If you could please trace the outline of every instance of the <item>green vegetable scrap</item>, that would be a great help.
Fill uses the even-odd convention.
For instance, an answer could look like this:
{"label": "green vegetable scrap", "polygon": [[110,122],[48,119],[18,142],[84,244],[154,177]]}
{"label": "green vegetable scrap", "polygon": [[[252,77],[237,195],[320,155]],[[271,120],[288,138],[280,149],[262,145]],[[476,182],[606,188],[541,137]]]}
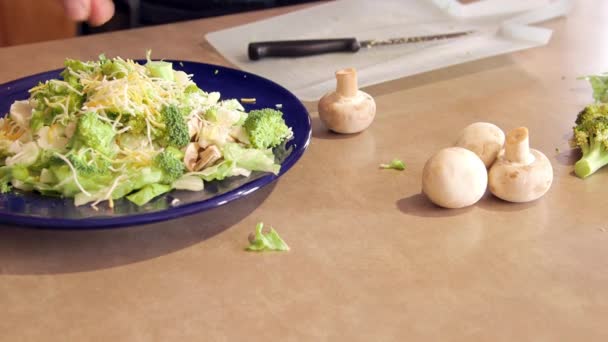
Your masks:
{"label": "green vegetable scrap", "polygon": [[405,170],[405,166],[406,167],[404,162],[398,159],[393,159],[390,163],[386,164],[380,164],[380,168],[384,169],[388,169],[401,170],[399,171]]}
{"label": "green vegetable scrap", "polygon": [[263,251],[287,251],[291,248],[284,242],[275,230],[271,227],[269,232],[263,232],[264,224],[261,222],[256,225],[255,232],[249,236],[249,240],[250,244],[246,249],[248,251],[254,251],[258,252]]}
{"label": "green vegetable scrap", "polygon": [[589,81],[592,87],[593,91],[593,97],[596,102],[600,102],[604,103],[608,102],[608,73],[603,73],[605,74],[585,76],[578,79],[583,79]]}

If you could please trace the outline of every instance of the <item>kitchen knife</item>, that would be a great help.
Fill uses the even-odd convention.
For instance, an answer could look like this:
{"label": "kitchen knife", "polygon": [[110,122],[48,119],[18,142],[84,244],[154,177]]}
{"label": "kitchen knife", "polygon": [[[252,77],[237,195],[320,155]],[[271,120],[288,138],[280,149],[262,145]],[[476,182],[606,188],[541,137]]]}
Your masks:
{"label": "kitchen knife", "polygon": [[464,31],[451,33],[420,36],[394,38],[381,40],[367,40],[359,41],[355,38],[318,39],[304,40],[294,40],[272,41],[253,42],[248,45],[248,54],[250,60],[257,60],[267,57],[297,57],[338,52],[349,52],[354,53],[363,48],[371,48],[379,46],[398,45],[403,44],[424,42],[454,38],[469,35],[475,31]]}

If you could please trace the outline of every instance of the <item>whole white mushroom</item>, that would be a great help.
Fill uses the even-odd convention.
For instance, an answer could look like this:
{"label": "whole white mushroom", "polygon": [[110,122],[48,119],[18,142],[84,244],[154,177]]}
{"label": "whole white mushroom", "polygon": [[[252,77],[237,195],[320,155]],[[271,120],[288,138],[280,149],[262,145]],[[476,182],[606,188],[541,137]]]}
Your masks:
{"label": "whole white mushroom", "polygon": [[426,163],[423,170],[422,185],[422,191],[432,202],[439,206],[447,208],[462,208],[473,204],[480,200],[486,191],[488,180],[486,167],[480,158],[474,153],[464,148],[458,147],[449,147],[441,150],[431,157]]}
{"label": "whole white mushroom", "polygon": [[376,109],[376,105],[374,99],[368,94],[358,89],[357,78],[357,74],[355,68],[348,68],[336,72],[337,85],[336,90],[325,95],[321,98],[318,104],[319,117],[325,126],[334,132],[347,134],[360,132],[369,127],[375,117]]}
{"label": "whole white mushroom", "polygon": [[489,183],[490,191],[496,196],[504,200],[512,202],[527,202],[535,200],[543,196],[549,189],[552,183],[553,177],[553,170],[550,161],[542,152],[529,148],[529,133],[527,127],[521,127],[513,130],[508,133],[506,138],[505,147],[500,153],[496,161],[489,171]]}
{"label": "whole white mushroom", "polygon": [[460,133],[460,135],[455,145],[461,147],[468,149],[478,155],[488,169],[493,164],[505,141],[505,134],[499,127],[491,123],[483,122],[476,122],[465,127]]}

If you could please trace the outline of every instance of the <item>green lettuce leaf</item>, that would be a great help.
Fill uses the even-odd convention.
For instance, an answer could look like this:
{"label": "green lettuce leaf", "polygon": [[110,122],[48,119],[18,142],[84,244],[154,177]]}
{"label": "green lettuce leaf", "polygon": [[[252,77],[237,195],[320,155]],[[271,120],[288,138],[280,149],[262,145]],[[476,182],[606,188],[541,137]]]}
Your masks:
{"label": "green lettuce leaf", "polygon": [[24,144],[19,152],[12,156],[5,159],[5,163],[7,166],[18,165],[29,166],[35,163],[40,155],[40,150],[38,146],[35,142],[29,142]]}
{"label": "green lettuce leaf", "polygon": [[150,58],[150,54],[148,51],[146,67],[150,76],[164,79],[170,81],[174,81],[175,76],[174,75],[174,71],[172,67],[172,63],[163,61],[152,61]]}
{"label": "green lettuce leaf", "polygon": [[215,180],[222,180],[233,175],[233,171],[235,167],[235,162],[228,160],[223,161],[210,167],[206,168],[200,172],[200,177],[205,181],[209,182]]}
{"label": "green lettuce leaf", "polygon": [[147,168],[128,170],[127,173],[127,180],[116,187],[112,194],[113,199],[118,199],[125,196],[130,193],[143,187],[147,185],[161,182],[163,177],[163,173],[160,169],[151,167],[145,167]]}
{"label": "green lettuce leaf", "polygon": [[187,176],[183,176],[172,183],[173,188],[178,190],[201,191],[204,189],[204,183],[202,179],[198,177],[186,175]]}
{"label": "green lettuce leaf", "polygon": [[274,160],[274,155],[271,149],[262,149],[246,148],[236,143],[228,143],[222,147],[223,156],[225,160],[234,161],[238,167],[253,171],[271,172],[277,175],[280,170],[280,165],[276,164]]}
{"label": "green lettuce leaf", "polygon": [[140,206],[145,204],[154,198],[158,196],[168,192],[172,190],[172,186],[161,184],[150,184],[145,186],[140,190],[128,196],[127,195],[127,199],[136,204]]}

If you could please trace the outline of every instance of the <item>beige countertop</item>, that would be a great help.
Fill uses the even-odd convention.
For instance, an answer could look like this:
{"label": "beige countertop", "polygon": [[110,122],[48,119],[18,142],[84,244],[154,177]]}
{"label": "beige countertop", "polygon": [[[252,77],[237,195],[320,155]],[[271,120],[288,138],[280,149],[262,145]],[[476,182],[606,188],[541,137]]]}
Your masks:
{"label": "beige countertop", "polygon": [[[460,65],[367,88],[378,103],[376,122],[362,134],[347,137],[329,134],[318,119],[314,104],[307,104],[313,119],[313,140],[303,158],[279,181],[252,194],[215,210],[156,224],[119,229],[90,231],[52,231],[0,226],[0,341],[564,341],[608,341],[608,234],[607,209],[608,168],[583,181],[571,174],[577,153],[569,150],[567,142],[576,113],[591,100],[591,89],[576,76],[608,70],[608,44],[602,37],[608,34],[608,1],[580,1],[569,17],[543,24],[555,30],[551,42],[544,47]],[[451,145],[459,128],[478,120],[494,122],[506,130],[523,125],[530,127],[532,146],[546,153],[554,167],[554,185],[545,197],[531,204],[510,204],[488,196],[474,206],[460,210],[440,210],[420,195],[421,170],[426,159],[439,148]],[[139,59],[148,47],[158,56],[220,64],[227,64],[204,39],[204,33],[287,11],[280,9],[74,39],[0,49],[0,83],[61,66],[65,57],[89,59],[103,53]],[[292,249],[288,253],[256,254],[243,252],[249,234],[259,220],[276,227]],[[407,171],[378,170],[378,163],[399,157],[408,163]]]}

